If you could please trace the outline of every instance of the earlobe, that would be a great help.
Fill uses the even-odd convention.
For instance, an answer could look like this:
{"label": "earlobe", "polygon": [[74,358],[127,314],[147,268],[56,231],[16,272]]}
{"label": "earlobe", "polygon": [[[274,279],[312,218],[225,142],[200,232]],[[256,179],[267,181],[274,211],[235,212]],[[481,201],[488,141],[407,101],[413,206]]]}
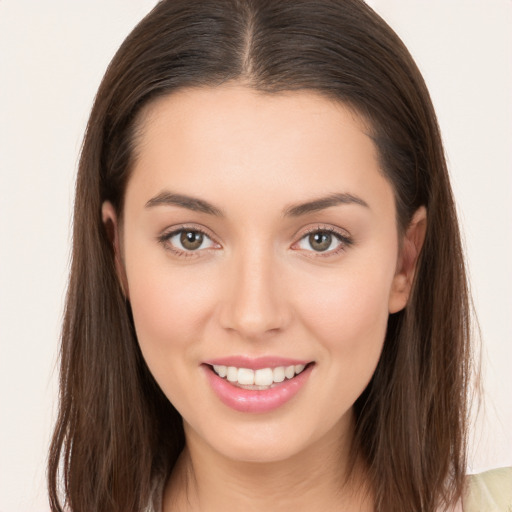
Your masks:
{"label": "earlobe", "polygon": [[419,257],[425,239],[427,223],[427,212],[423,205],[415,212],[403,238],[396,271],[393,281],[389,301],[389,313],[395,313],[403,309],[407,304],[412,287]]}
{"label": "earlobe", "polygon": [[129,295],[127,279],[125,269],[122,261],[122,257],[120,235],[120,228],[117,213],[113,205],[109,201],[105,201],[102,205],[102,220],[114,252],[116,272],[123,294],[127,300],[129,299]]}

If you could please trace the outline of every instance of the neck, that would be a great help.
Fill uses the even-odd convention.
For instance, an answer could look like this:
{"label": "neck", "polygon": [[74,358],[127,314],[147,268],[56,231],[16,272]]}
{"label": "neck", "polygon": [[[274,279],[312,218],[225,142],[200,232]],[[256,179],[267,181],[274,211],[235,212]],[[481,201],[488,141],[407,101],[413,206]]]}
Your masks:
{"label": "neck", "polygon": [[269,462],[250,462],[228,459],[212,449],[189,428],[185,428],[187,445],[181,455],[167,484],[164,499],[164,512],[172,510],[182,512],[223,512],[227,510],[270,511],[277,512],[293,510],[352,511],[372,511],[361,463],[356,462],[349,476],[349,452],[352,439],[352,431],[338,425],[329,434],[288,459]]}

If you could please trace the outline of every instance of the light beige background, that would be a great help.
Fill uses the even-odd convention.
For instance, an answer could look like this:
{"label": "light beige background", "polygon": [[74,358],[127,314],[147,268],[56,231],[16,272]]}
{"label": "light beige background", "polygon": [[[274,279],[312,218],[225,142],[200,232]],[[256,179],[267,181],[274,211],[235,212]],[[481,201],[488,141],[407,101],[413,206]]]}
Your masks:
{"label": "light beige background", "polygon": [[[137,21],[155,4],[154,0],[0,0],[0,512],[48,511],[45,486],[45,458],[57,401],[57,348],[69,258],[70,224],[74,179],[81,140],[94,94],[111,56]],[[470,472],[512,464],[512,148],[512,0],[368,0],[371,5],[392,25],[408,46],[424,74],[437,109],[446,147],[465,238],[475,301],[483,333],[486,397],[482,418],[473,430]]]}

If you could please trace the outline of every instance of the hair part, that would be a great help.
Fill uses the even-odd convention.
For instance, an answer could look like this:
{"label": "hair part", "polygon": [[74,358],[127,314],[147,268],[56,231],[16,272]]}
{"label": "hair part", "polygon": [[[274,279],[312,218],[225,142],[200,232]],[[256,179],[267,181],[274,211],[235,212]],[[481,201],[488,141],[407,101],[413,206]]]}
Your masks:
{"label": "hair part", "polygon": [[373,378],[354,406],[357,421],[352,455],[363,458],[378,511],[434,511],[438,506],[452,504],[462,493],[466,461],[467,403],[471,357],[469,345],[470,325],[468,291],[456,214],[435,113],[423,79],[406,48],[390,27],[361,0],[288,1],[284,0],[169,0],[160,2],[137,26],[118,50],[101,83],[90,117],[82,149],[76,187],[71,271],[62,333],[59,413],[47,468],[52,512],[62,512],[58,475],[62,474],[65,505],[70,511],[140,511],[148,504],[154,478],[170,473],[185,443],[181,418],[151,376],[138,346],[129,304],[124,297],[116,275],[114,250],[101,218],[101,204],[108,199],[121,217],[124,194],[136,154],[138,121],[144,108],[158,98],[188,87],[213,87],[235,80],[265,94],[310,89],[351,108],[369,124],[379,154],[381,169],[394,189],[399,232],[404,232],[415,211],[422,205],[429,211],[426,236],[409,302],[404,310],[390,316],[383,352]]}

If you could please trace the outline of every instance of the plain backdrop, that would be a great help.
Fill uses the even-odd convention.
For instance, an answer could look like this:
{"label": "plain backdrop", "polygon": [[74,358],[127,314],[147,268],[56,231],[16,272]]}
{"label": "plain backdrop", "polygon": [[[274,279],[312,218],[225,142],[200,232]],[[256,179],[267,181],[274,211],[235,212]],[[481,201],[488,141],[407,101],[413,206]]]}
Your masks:
{"label": "plain backdrop", "polygon": [[[48,511],[45,477],[46,454],[57,404],[57,370],[58,340],[68,271],[74,179],[82,136],[95,91],[112,55],[139,19],[154,5],[155,0],[31,0],[0,0],[0,461],[0,512]],[[508,0],[374,0],[368,2],[390,23],[408,46],[425,77],[439,116],[465,239],[474,299],[482,331],[485,396],[484,408],[473,429],[469,472],[512,464],[512,42],[512,2]]]}

